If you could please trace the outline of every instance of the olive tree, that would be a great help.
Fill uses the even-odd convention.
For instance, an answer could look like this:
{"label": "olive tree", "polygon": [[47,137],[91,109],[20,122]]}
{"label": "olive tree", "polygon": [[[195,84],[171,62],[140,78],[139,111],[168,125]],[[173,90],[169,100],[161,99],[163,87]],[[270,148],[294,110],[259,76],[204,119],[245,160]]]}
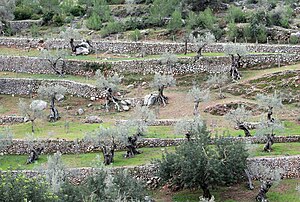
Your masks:
{"label": "olive tree", "polygon": [[47,103],[41,100],[33,100],[30,104],[24,100],[22,99],[20,99],[18,105],[20,113],[28,120],[31,122],[31,132],[34,133],[35,131],[34,124],[35,126],[35,121],[36,119],[40,119],[44,117],[44,109],[46,109]]}
{"label": "olive tree", "polygon": [[251,111],[246,110],[244,106],[242,105],[240,106],[238,106],[238,108],[234,110],[229,111],[225,116],[225,118],[232,122],[236,124],[237,128],[243,130],[245,134],[246,138],[247,137],[251,136],[249,129],[246,123],[246,122],[252,115]]}
{"label": "olive tree", "polygon": [[12,141],[13,135],[11,131],[8,127],[4,127],[1,131],[0,129],[0,152],[4,152],[2,151],[5,150],[8,146],[12,144]]}
{"label": "olive tree", "polygon": [[136,154],[140,154],[141,152],[137,150],[137,142],[140,138],[146,134],[148,126],[155,120],[155,115],[153,111],[151,110],[146,106],[138,106],[140,105],[136,106],[133,114],[130,119],[123,124],[122,129],[123,142],[125,143],[127,151],[125,157],[128,158],[134,157]]}
{"label": "olive tree", "polygon": [[242,67],[242,62],[241,60],[242,56],[246,55],[247,53],[247,51],[246,46],[238,44],[229,43],[224,45],[224,53],[227,55],[231,56],[231,63],[230,74],[231,78],[235,81],[241,79],[241,75],[238,70],[239,69]]}
{"label": "olive tree", "polygon": [[188,97],[193,100],[194,104],[194,108],[193,115],[195,116],[199,116],[199,103],[204,101],[208,101],[210,97],[210,93],[209,89],[202,89],[194,85],[189,91],[188,93]]}
{"label": "olive tree", "polygon": [[157,95],[155,103],[162,104],[165,106],[167,103],[168,99],[169,98],[164,95],[164,89],[168,87],[171,87],[176,85],[176,81],[173,75],[168,75],[164,74],[156,73],[152,82],[150,85],[154,88],[158,89],[158,95]]}
{"label": "olive tree", "polygon": [[182,188],[201,188],[203,191],[203,198],[210,199],[212,198],[210,191],[211,186],[237,183],[241,179],[243,178],[244,170],[246,166],[246,161],[248,154],[243,143],[233,143],[229,140],[223,139],[224,138],[215,139],[216,145],[214,148],[210,144],[211,140],[211,136],[206,127],[206,123],[197,122],[189,129],[191,134],[194,138],[193,141],[186,141],[176,148],[175,153],[164,153],[162,160],[159,160],[159,167],[158,174],[164,182],[168,182],[169,185],[178,186]]}
{"label": "olive tree", "polygon": [[165,53],[161,56],[160,61],[161,63],[165,65],[169,68],[169,73],[172,73],[172,67],[173,69],[178,60],[177,56],[174,54],[169,53]]}
{"label": "olive tree", "polygon": [[217,87],[219,90],[219,98],[221,99],[225,98],[224,94],[222,92],[222,88],[229,80],[228,76],[226,74],[222,73],[218,73],[211,75],[207,81],[206,83],[213,86],[217,86]]}
{"label": "olive tree", "polygon": [[203,127],[204,125],[204,123],[200,117],[201,116],[196,116],[191,120],[185,119],[181,119],[175,123],[174,129],[175,133],[181,135],[185,135],[185,138],[189,141],[191,140],[193,133],[192,133],[195,128],[198,127]]}
{"label": "olive tree", "polygon": [[11,20],[14,18],[13,11],[14,13],[14,9],[16,5],[16,4],[15,0],[0,0],[0,23],[2,20],[2,22],[4,21]]}
{"label": "olive tree", "polygon": [[194,59],[194,61],[198,60],[202,55],[202,51],[204,47],[214,42],[215,42],[215,36],[210,32],[209,31],[202,33],[195,31],[191,34],[190,35],[190,41],[195,44],[196,44],[197,48],[197,54]]}
{"label": "olive tree", "polygon": [[64,76],[66,73],[66,65],[64,60],[67,54],[66,51],[57,49],[55,50],[49,50],[45,49],[43,50],[42,50],[39,57],[44,60],[43,65],[50,65],[50,67],[54,72],[56,75],[60,76]]}
{"label": "olive tree", "polygon": [[64,94],[65,94],[67,89],[64,87],[60,85],[56,85],[50,86],[52,85],[47,86],[43,85],[44,86],[40,86],[38,90],[38,95],[43,98],[50,100],[50,113],[49,120],[52,122],[54,122],[60,119],[60,116],[56,107],[55,106],[55,100],[60,101],[62,101],[64,98]]}
{"label": "olive tree", "polygon": [[267,109],[267,120],[270,122],[274,122],[275,120],[272,116],[273,114],[273,110],[277,110],[283,107],[282,100],[282,99],[276,92],[272,95],[257,94],[256,98],[261,108],[266,109]]}
{"label": "olive tree", "polygon": [[112,76],[107,76],[105,77],[100,70],[97,70],[95,75],[96,81],[96,85],[98,89],[104,90],[105,96],[104,94],[105,100],[105,106],[107,113],[109,110],[109,106],[112,102],[114,104],[115,110],[116,108],[119,112],[120,110],[120,106],[118,102],[120,101],[115,95],[118,89],[118,85],[120,84],[122,79],[117,75],[119,74],[115,74]]}

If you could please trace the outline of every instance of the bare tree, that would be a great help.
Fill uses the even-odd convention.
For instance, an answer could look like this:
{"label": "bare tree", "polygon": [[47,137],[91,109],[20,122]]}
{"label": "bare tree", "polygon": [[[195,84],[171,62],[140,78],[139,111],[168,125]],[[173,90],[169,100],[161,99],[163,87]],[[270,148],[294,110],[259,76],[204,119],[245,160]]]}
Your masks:
{"label": "bare tree", "polygon": [[156,73],[152,82],[150,85],[154,88],[158,89],[158,94],[156,99],[156,103],[166,105],[168,100],[168,96],[167,98],[164,94],[164,89],[168,87],[174,86],[176,85],[176,81],[173,75],[167,75],[165,74],[163,75],[159,73]]}
{"label": "bare tree", "polygon": [[189,141],[191,140],[194,129],[195,131],[198,127],[202,128],[204,125],[204,123],[200,117],[201,116],[196,116],[191,120],[185,119],[181,119],[177,122],[176,123],[174,127],[176,133],[182,135],[182,134],[185,135],[186,139]]}
{"label": "bare tree", "polygon": [[238,70],[242,66],[241,57],[247,54],[247,51],[246,46],[238,44],[229,43],[224,45],[224,50],[225,54],[231,56],[231,60],[232,64],[231,65],[230,74],[231,78],[235,81],[241,79],[241,75]]}
{"label": "bare tree", "polygon": [[60,85],[56,85],[52,86],[40,86],[38,90],[38,95],[43,98],[51,100],[50,101],[50,113],[49,120],[52,122],[54,122],[60,119],[60,116],[56,107],[55,106],[55,100],[60,101],[62,101],[66,92],[67,89],[64,87]]}
{"label": "bare tree", "polygon": [[226,119],[230,120],[230,121],[235,123],[238,129],[240,129],[244,131],[246,137],[252,136],[251,135],[248,126],[246,125],[246,121],[252,116],[251,113],[251,111],[246,110],[244,106],[242,105],[240,106],[238,106],[238,108],[234,110],[232,110],[228,113],[225,115]]}
{"label": "bare tree", "polygon": [[127,149],[127,152],[125,156],[127,158],[129,158],[133,157],[137,154],[140,154],[141,152],[137,150],[137,141],[143,136],[144,136],[147,131],[148,125],[152,123],[155,119],[155,115],[154,112],[147,107],[145,106],[139,106],[139,105],[135,107],[135,110],[129,121],[125,122],[123,125],[122,133],[123,139],[123,143],[124,141]]}
{"label": "bare tree", "polygon": [[280,182],[282,173],[283,173],[283,170],[279,168],[272,169],[266,166],[262,165],[261,165],[257,162],[253,163],[252,163],[249,167],[252,177],[258,178],[261,182],[261,184],[259,192],[255,199],[256,199],[257,202],[268,202],[267,196],[266,195],[269,190],[274,184],[278,184]]}
{"label": "bare tree", "polygon": [[194,108],[193,115],[195,116],[199,116],[199,103],[204,101],[208,101],[210,97],[210,93],[209,89],[201,89],[198,87],[194,85],[189,91],[188,93],[188,97],[193,100],[194,104]]}
{"label": "bare tree", "polygon": [[33,100],[30,104],[24,100],[22,99],[20,99],[18,106],[20,111],[22,115],[23,116],[31,122],[31,130],[33,134],[35,131],[34,124],[35,126],[35,120],[39,118],[43,118],[44,115],[43,110],[46,108],[47,104],[47,103],[41,100]]}
{"label": "bare tree", "polygon": [[275,92],[274,94],[269,96],[269,95],[258,94],[256,97],[257,100],[260,106],[261,107],[265,109],[267,108],[267,119],[269,122],[273,122],[276,120],[272,117],[273,113],[273,110],[277,110],[283,107],[282,100],[282,98]]}
{"label": "bare tree", "polygon": [[178,60],[177,56],[174,54],[169,53],[165,53],[161,56],[160,61],[161,63],[166,65],[169,69],[169,73],[172,73],[172,68],[174,67]]}
{"label": "bare tree", "polygon": [[222,88],[229,80],[228,76],[226,74],[222,73],[217,73],[212,75],[211,75],[207,81],[207,84],[215,86],[217,86],[219,90],[219,98],[221,99],[225,98],[224,94],[222,92]]}
{"label": "bare tree", "polygon": [[66,65],[64,60],[67,54],[66,51],[57,49],[53,51],[54,50],[49,50],[45,49],[41,51],[40,58],[44,59],[47,64],[50,65],[50,66],[55,73],[56,75],[63,76],[66,74]]}
{"label": "bare tree", "polygon": [[191,33],[189,39],[193,43],[197,45],[197,54],[194,59],[194,61],[198,60],[202,55],[202,51],[204,47],[211,43],[215,42],[215,37],[211,32],[207,31],[203,33],[196,31],[195,31]]}
{"label": "bare tree", "polygon": [[113,76],[109,76],[105,77],[100,70],[97,70],[95,75],[96,79],[96,84],[97,88],[101,89],[105,91],[105,105],[107,113],[109,110],[109,106],[112,102],[114,104],[115,110],[116,108],[119,112],[120,110],[120,106],[118,102],[120,101],[119,99],[115,97],[115,95],[118,89],[118,86],[121,82],[122,78],[117,75],[119,74],[114,74]]}
{"label": "bare tree", "polygon": [[123,130],[122,132],[122,127],[118,127],[108,128],[100,127],[92,133],[89,134],[85,136],[84,141],[88,142],[92,142],[98,146],[96,147],[100,147],[102,151],[104,160],[104,165],[110,165],[114,160],[114,154],[117,146],[117,142],[121,141]]}

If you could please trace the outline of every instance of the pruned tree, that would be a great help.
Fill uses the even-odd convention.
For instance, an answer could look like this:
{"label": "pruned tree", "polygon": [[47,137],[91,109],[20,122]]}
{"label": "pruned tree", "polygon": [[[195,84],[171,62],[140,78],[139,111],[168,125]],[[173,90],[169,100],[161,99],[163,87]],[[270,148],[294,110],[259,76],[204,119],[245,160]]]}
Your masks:
{"label": "pruned tree", "polygon": [[22,99],[20,99],[18,105],[20,113],[28,120],[31,122],[31,132],[34,133],[35,131],[34,124],[35,126],[35,121],[36,119],[40,119],[44,117],[44,113],[43,110],[45,110],[47,106],[47,103],[41,100],[33,100],[30,104],[24,100]]}
{"label": "pruned tree", "polygon": [[231,63],[230,74],[231,78],[235,81],[241,79],[241,75],[238,70],[239,69],[242,67],[242,62],[241,60],[242,56],[246,55],[247,53],[247,51],[246,46],[238,44],[229,43],[224,45],[224,53],[227,55],[231,56]]}
{"label": "pruned tree", "polygon": [[178,147],[176,149],[175,153],[164,153],[162,160],[159,160],[159,168],[158,173],[163,182],[167,182],[171,186],[175,186],[181,188],[201,188],[203,191],[203,198],[209,199],[213,198],[210,192],[210,186],[238,183],[237,182],[243,178],[244,170],[246,166],[246,160],[248,156],[243,143],[234,143],[228,140],[222,138],[218,139],[215,139],[216,147],[211,147],[210,145],[211,139],[210,134],[207,130],[206,125],[201,122],[196,122],[190,130],[190,132],[193,137],[193,141],[187,141],[183,143]]}
{"label": "pruned tree", "polygon": [[146,106],[138,106],[140,105],[136,106],[133,114],[130,119],[123,124],[122,129],[123,133],[122,134],[123,138],[123,142],[125,143],[127,150],[127,154],[126,152],[125,158],[129,158],[133,157],[137,154],[140,154],[141,152],[137,150],[137,141],[144,136],[147,131],[148,126],[155,120],[155,115],[153,111],[151,110]]}
{"label": "pruned tree", "polygon": [[228,76],[226,74],[222,73],[218,73],[211,75],[207,81],[206,83],[213,86],[217,86],[217,87],[219,90],[219,98],[221,99],[225,98],[224,94],[222,92],[222,88],[229,80]]}
{"label": "pruned tree", "polygon": [[266,195],[269,190],[274,184],[278,184],[280,182],[283,171],[281,168],[272,168],[272,169],[266,166],[262,165],[257,162],[253,162],[249,167],[249,169],[251,172],[252,177],[254,177],[260,180],[261,184],[258,195],[255,198],[257,202],[268,202],[267,196]]}
{"label": "pruned tree", "polygon": [[122,78],[117,75],[119,74],[115,74],[112,76],[107,76],[105,77],[100,70],[97,70],[95,74],[96,80],[96,84],[97,88],[101,89],[105,91],[105,106],[107,113],[109,110],[109,105],[112,103],[117,110],[120,111],[120,106],[118,102],[121,101],[114,95],[116,95],[118,88],[118,86],[121,82]]}
{"label": "pruned tree", "polygon": [[200,117],[201,116],[195,116],[192,120],[182,119],[181,119],[178,121],[176,123],[174,127],[176,134],[183,135],[185,135],[185,137],[189,142],[191,139],[193,134],[193,130],[198,127],[203,127],[205,123],[204,123]]}
{"label": "pruned tree", "polygon": [[177,63],[178,59],[176,55],[171,53],[165,53],[161,56],[160,61],[161,63],[165,65],[169,68],[169,73],[172,73],[172,67],[173,69],[176,63]]}
{"label": "pruned tree", "polygon": [[0,131],[0,152],[3,153],[3,152],[8,146],[12,144],[13,133],[12,132],[9,127],[5,127],[1,130]]}
{"label": "pruned tree", "polygon": [[56,107],[55,106],[55,100],[60,101],[62,101],[67,90],[66,88],[60,85],[47,86],[43,85],[44,86],[40,86],[38,90],[38,95],[43,98],[50,100],[50,111],[49,120],[52,122],[54,122],[60,119],[60,116]]}
{"label": "pruned tree", "polygon": [[252,115],[251,111],[246,110],[244,106],[242,105],[240,106],[238,106],[238,108],[234,110],[232,110],[225,115],[226,119],[227,119],[236,124],[237,128],[243,130],[245,134],[246,137],[250,137],[251,135],[248,127],[246,123],[246,122]]}
{"label": "pruned tree", "polygon": [[193,31],[190,35],[189,39],[192,43],[196,44],[197,48],[197,54],[194,58],[194,61],[197,61],[201,56],[202,58],[202,51],[204,47],[214,42],[215,42],[215,36],[210,32],[206,30],[205,32]]}
{"label": "pruned tree", "polygon": [[173,75],[168,75],[164,74],[156,73],[152,82],[150,85],[154,88],[158,89],[158,94],[156,97],[155,103],[162,104],[165,106],[167,103],[168,99],[169,98],[164,95],[164,89],[168,87],[174,86],[176,85],[176,81]]}
{"label": "pruned tree", "polygon": [[38,56],[42,59],[44,59],[45,63],[44,65],[50,65],[50,67],[54,72],[56,75],[63,76],[66,74],[66,65],[64,60],[67,54],[66,51],[57,49],[55,50],[50,50],[44,49],[43,51],[42,49],[40,56]]}
{"label": "pruned tree", "polygon": [[97,147],[101,148],[104,160],[104,165],[109,165],[114,162],[114,154],[117,147],[117,143],[121,141],[122,135],[123,132],[121,127],[104,128],[102,126],[96,130],[92,133],[89,134],[85,136],[84,141],[89,142],[93,142]]}
{"label": "pruned tree", "polygon": [[264,151],[268,152],[272,151],[272,146],[274,143],[274,141],[275,133],[280,131],[284,130],[284,125],[278,120],[268,121],[270,120],[265,121],[263,118],[258,126],[256,133],[257,136],[261,136],[265,138],[266,139],[266,143],[264,147]]}
{"label": "pruned tree", "polygon": [[63,39],[66,41],[64,42],[68,42],[72,39],[76,40],[80,40],[82,37],[82,36],[77,29],[69,28],[68,28],[65,30],[60,32],[59,34],[59,38]]}
{"label": "pruned tree", "polygon": [[199,110],[199,103],[204,101],[208,101],[210,98],[210,93],[209,89],[199,89],[201,88],[194,85],[189,91],[188,93],[188,97],[193,100],[194,104],[194,109],[193,114],[194,116],[198,116],[200,115]]}
{"label": "pruned tree", "polygon": [[282,100],[282,99],[275,91],[273,95],[269,95],[259,94],[256,96],[256,98],[260,106],[261,107],[265,109],[267,108],[267,120],[270,122],[274,122],[275,120],[272,116],[273,114],[273,110],[277,110],[283,107]]}

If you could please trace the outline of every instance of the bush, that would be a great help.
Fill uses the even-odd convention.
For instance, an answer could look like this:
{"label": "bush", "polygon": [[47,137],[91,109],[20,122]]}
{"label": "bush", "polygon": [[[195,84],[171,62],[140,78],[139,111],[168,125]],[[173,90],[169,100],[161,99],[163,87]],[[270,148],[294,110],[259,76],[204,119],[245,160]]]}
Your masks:
{"label": "bush", "polygon": [[181,12],[180,12],[177,10],[173,12],[171,18],[171,19],[168,24],[168,26],[167,26],[170,31],[175,32],[179,30],[182,26],[183,24],[182,19]]}
{"label": "bush", "polygon": [[38,20],[42,17],[41,16],[37,14],[33,14],[31,17],[32,20]]}
{"label": "bush", "polygon": [[235,23],[232,22],[228,24],[228,27],[227,36],[230,41],[234,41],[238,36],[238,29]]}
{"label": "bush", "polygon": [[21,7],[16,7],[14,12],[15,20],[24,20],[31,19],[31,18],[33,14],[33,12],[31,8],[29,7],[23,6]]}
{"label": "bush", "polygon": [[136,29],[130,33],[130,37],[132,41],[137,41],[141,39],[141,34],[140,30]]}
{"label": "bush", "polygon": [[197,25],[203,28],[211,30],[213,29],[213,26],[216,21],[216,17],[213,14],[212,10],[210,8],[206,8],[203,12],[200,12],[198,17],[197,20]]}
{"label": "bush", "polygon": [[298,44],[299,42],[299,37],[297,36],[292,36],[294,35],[290,36],[290,40],[289,40],[291,44]]}
{"label": "bush", "polygon": [[246,18],[245,13],[241,10],[242,9],[234,6],[231,6],[228,10],[226,18],[227,18],[227,22],[244,23],[246,22]]}
{"label": "bush", "polygon": [[55,14],[57,15],[54,15],[52,19],[55,26],[62,26],[64,22],[64,17],[61,15]]}
{"label": "bush", "polygon": [[107,36],[111,34],[119,33],[119,32],[123,31],[123,25],[119,22],[108,22],[106,26],[101,30],[101,34],[103,37]]}
{"label": "bush", "polygon": [[87,19],[86,24],[87,28],[94,30],[100,30],[102,26],[102,24],[100,16],[96,13],[95,12]]}
{"label": "bush", "polygon": [[85,9],[82,7],[78,5],[76,6],[71,7],[70,12],[73,16],[83,16],[85,13]]}

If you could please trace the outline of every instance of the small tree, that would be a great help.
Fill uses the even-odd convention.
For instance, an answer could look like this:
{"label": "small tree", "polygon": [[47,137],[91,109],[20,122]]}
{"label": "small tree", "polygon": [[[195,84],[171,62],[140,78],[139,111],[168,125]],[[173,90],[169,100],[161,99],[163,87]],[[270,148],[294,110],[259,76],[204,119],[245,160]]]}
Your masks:
{"label": "small tree", "polygon": [[0,132],[0,152],[4,151],[8,146],[12,144],[12,141],[13,135],[11,131],[8,127],[3,128]]}
{"label": "small tree", "polygon": [[251,111],[246,110],[244,106],[242,105],[243,106],[238,106],[238,108],[234,110],[232,110],[228,113],[225,116],[226,119],[230,120],[230,121],[235,123],[238,128],[244,131],[246,137],[247,137],[251,136],[250,132],[247,125],[246,126],[246,121],[252,116],[251,113]]}
{"label": "small tree", "polygon": [[201,56],[202,58],[202,51],[204,47],[211,43],[215,42],[215,36],[210,32],[209,31],[202,33],[195,31],[190,35],[190,40],[191,42],[196,44],[197,46],[197,54],[194,59],[194,61],[198,60]]}
{"label": "small tree", "polygon": [[207,84],[212,85],[214,85],[218,87],[219,91],[219,98],[221,99],[225,98],[224,94],[222,92],[222,88],[229,80],[228,76],[227,75],[223,73],[218,73],[220,74],[215,74],[211,75],[207,81]]}
{"label": "small tree", "polygon": [[166,65],[169,69],[170,74],[172,71],[172,67],[173,69],[178,60],[177,56],[175,54],[165,53],[161,56],[160,61],[161,63]]}
{"label": "small tree", "polygon": [[121,127],[123,127],[122,132],[123,130],[122,136],[123,134],[123,143],[124,141],[127,149],[127,152],[125,156],[127,158],[129,158],[133,157],[137,154],[140,154],[141,152],[137,150],[137,146],[136,144],[139,138],[140,138],[145,135],[147,131],[148,125],[152,123],[154,121],[155,117],[155,116],[154,112],[147,107],[145,106],[139,106],[139,105],[135,107],[135,110],[132,116],[129,121],[125,122],[125,124]]}
{"label": "small tree", "polygon": [[182,19],[181,12],[177,10],[176,10],[172,13],[171,18],[170,22],[169,20],[168,26],[167,26],[170,31],[175,32],[179,30],[181,29],[179,28],[181,28],[183,24]]}
{"label": "small tree", "polygon": [[121,127],[108,128],[100,127],[92,133],[85,136],[84,140],[87,142],[92,142],[102,149],[102,152],[104,160],[104,165],[110,165],[114,160],[114,154],[117,147],[117,142],[121,140],[122,135],[122,131]]}
{"label": "small tree", "polygon": [[276,120],[272,117],[273,113],[273,110],[277,110],[283,107],[282,100],[282,99],[276,92],[272,95],[268,96],[269,95],[258,94],[256,97],[257,100],[260,106],[261,107],[265,109],[267,108],[267,119],[269,122],[273,122]]}
{"label": "small tree", "polygon": [[249,166],[250,172],[251,170],[252,177],[258,178],[261,182],[261,184],[259,192],[255,199],[256,199],[257,202],[268,202],[267,197],[266,195],[269,190],[274,184],[278,184],[281,179],[281,176],[283,172],[283,170],[279,168],[272,169],[266,166],[262,165],[261,165],[257,162],[253,163]]}
{"label": "small tree", "polygon": [[194,85],[189,91],[188,94],[189,98],[193,100],[194,104],[194,108],[193,115],[195,116],[199,116],[199,104],[200,102],[209,100],[210,96],[210,92],[209,89],[201,89],[198,87]]}
{"label": "small tree", "polygon": [[174,86],[176,85],[176,81],[174,77],[171,75],[164,75],[157,73],[154,76],[154,78],[151,84],[152,87],[158,89],[158,93],[156,101],[156,103],[166,105],[168,98],[169,97],[164,96],[164,89],[168,87]]}
{"label": "small tree", "polygon": [[187,141],[177,147],[175,153],[168,153],[164,154],[162,160],[159,161],[159,169],[158,173],[162,180],[176,186],[188,188],[201,188],[203,191],[203,198],[209,199],[213,198],[210,192],[210,186],[214,185],[229,184],[235,183],[243,177],[244,170],[246,166],[246,160],[248,155],[242,143],[232,143],[231,141],[220,138],[216,140],[216,147],[214,148],[210,146],[210,135],[206,128],[206,125],[198,121],[191,129],[190,132],[195,139],[192,141]]}
{"label": "small tree", "polygon": [[231,60],[232,64],[231,65],[230,74],[231,78],[235,81],[241,79],[241,76],[238,70],[242,65],[241,60],[242,56],[246,55],[247,53],[247,51],[246,46],[240,45],[241,44],[236,44],[230,43],[232,44],[225,44],[224,46],[224,50],[225,54],[231,56]]}
{"label": "small tree", "polygon": [[14,14],[13,16],[14,9],[16,5],[15,0],[0,0],[0,22],[7,21],[7,20],[11,20],[14,18]]}
{"label": "small tree", "polygon": [[193,130],[198,127],[204,127],[204,123],[205,124],[200,117],[201,116],[195,116],[193,120],[189,120],[181,119],[178,121],[176,123],[174,127],[176,134],[185,135],[186,139],[189,141],[191,140],[192,136],[193,134],[194,136]]}
{"label": "small tree", "polygon": [[35,126],[35,120],[41,118],[43,118],[44,114],[43,111],[46,107],[47,105],[47,103],[41,100],[35,100],[30,103],[32,104],[27,103],[25,100],[21,99],[20,100],[18,106],[20,111],[22,115],[23,116],[31,122],[31,130],[33,134],[35,131],[34,124]]}
{"label": "small tree", "polygon": [[107,76],[105,77],[100,70],[97,70],[95,76],[96,74],[96,84],[97,88],[101,89],[105,91],[105,104],[106,110],[108,113],[110,103],[113,103],[115,107],[120,112],[119,99],[115,97],[115,95],[118,89],[118,85],[119,85],[121,81],[121,77],[118,76],[118,74],[114,74],[113,76]]}
{"label": "small tree", "polygon": [[64,50],[60,50],[58,49],[54,51],[52,50],[47,50],[45,49],[41,51],[40,58],[44,59],[47,64],[45,64],[45,65],[49,64],[52,69],[55,73],[57,75],[62,76],[66,74],[66,65],[64,60],[67,54],[66,53]]}
{"label": "small tree", "polygon": [[43,98],[51,100],[50,101],[50,113],[49,120],[53,122],[54,122],[60,119],[60,116],[56,107],[55,106],[55,100],[60,101],[64,99],[64,94],[65,94],[67,89],[64,87],[59,85],[55,85],[53,86],[40,86],[38,90],[38,95]]}

